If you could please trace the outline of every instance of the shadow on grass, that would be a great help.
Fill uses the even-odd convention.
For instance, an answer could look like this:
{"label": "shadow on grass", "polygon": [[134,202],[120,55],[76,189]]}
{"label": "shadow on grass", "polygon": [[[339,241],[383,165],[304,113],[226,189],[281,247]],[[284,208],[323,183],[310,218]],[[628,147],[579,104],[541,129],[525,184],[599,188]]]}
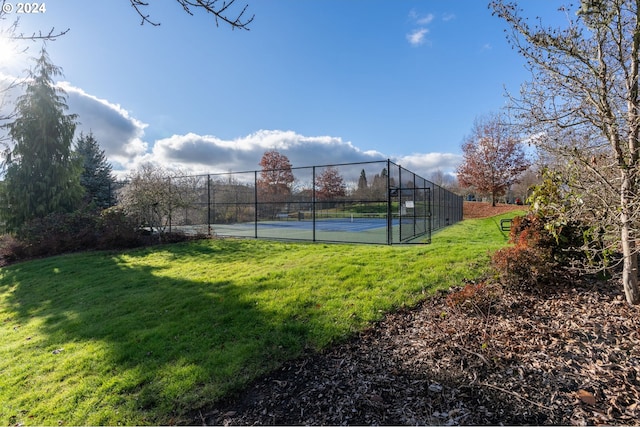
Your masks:
{"label": "shadow on grass", "polygon": [[[64,256],[17,265],[3,269],[0,281],[0,292],[7,294],[5,310],[17,324],[38,323],[38,339],[31,342],[29,351],[37,351],[52,355],[57,349],[67,347],[86,354],[69,354],[72,350],[64,350],[51,365],[52,370],[66,369],[62,376],[80,384],[85,377],[98,375],[95,393],[105,395],[95,400],[98,406],[82,413],[67,414],[66,423],[79,424],[153,423],[160,424],[180,422],[181,415],[205,405],[263,373],[275,368],[281,361],[300,353],[305,346],[309,327],[303,319],[281,319],[278,314],[261,309],[250,294],[257,288],[240,284],[232,280],[193,280],[163,275],[163,267],[144,265],[104,253],[98,253],[88,256]],[[230,243],[222,249],[211,245],[175,245],[159,248],[176,261],[195,258],[213,260],[208,269],[232,260],[267,257],[268,251],[244,253],[241,246]],[[98,354],[91,354],[83,348],[97,341],[106,350]],[[48,424],[58,419],[39,412],[33,422]],[[126,253],[129,258],[144,257],[154,249]],[[100,419],[90,418],[92,411],[104,413]],[[60,363],[70,356],[79,363]],[[37,388],[41,379],[33,378],[29,382]],[[45,400],[53,396],[42,395]]]}

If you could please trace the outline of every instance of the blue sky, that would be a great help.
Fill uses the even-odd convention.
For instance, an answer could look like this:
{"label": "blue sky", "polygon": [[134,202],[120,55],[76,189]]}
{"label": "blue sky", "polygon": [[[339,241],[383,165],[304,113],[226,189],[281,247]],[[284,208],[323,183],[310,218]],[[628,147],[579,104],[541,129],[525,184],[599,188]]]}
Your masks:
{"label": "blue sky", "polygon": [[[248,3],[247,13],[256,15],[248,31],[231,30],[225,23],[217,27],[211,16],[201,13],[189,17],[175,0],[151,1],[145,11],[161,26],[140,25],[140,19],[127,0],[54,0],[46,2],[46,13],[35,15],[5,15],[1,27],[19,16],[21,32],[71,29],[68,34],[46,45],[52,61],[65,70],[59,84],[68,92],[70,112],[79,114],[80,130],[93,132],[120,174],[146,161],[196,172],[256,170],[263,151],[274,148],[289,156],[294,166],[301,166],[389,158],[427,177],[437,169],[452,173],[461,158],[461,144],[478,116],[499,110],[506,104],[505,90],[516,91],[528,77],[524,62],[506,41],[503,21],[491,15],[485,0],[236,0],[238,9]],[[37,54],[40,44],[30,44],[26,55],[10,54],[0,46],[4,76],[28,67],[28,56]],[[561,1],[520,1],[528,16],[555,13]]]}

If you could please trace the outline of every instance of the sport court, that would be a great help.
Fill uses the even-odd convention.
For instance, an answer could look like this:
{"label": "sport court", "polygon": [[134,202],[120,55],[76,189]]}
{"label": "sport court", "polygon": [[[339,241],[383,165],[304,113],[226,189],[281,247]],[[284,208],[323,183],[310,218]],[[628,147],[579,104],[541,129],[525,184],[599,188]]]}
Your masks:
{"label": "sport court", "polygon": [[[462,220],[462,198],[400,166],[388,160],[380,161],[294,168],[283,170],[236,172],[185,177],[173,180],[174,191],[181,192],[181,200],[194,200],[171,213],[171,229],[189,232],[202,232],[228,237],[329,242],[388,244],[409,243],[429,243],[432,231]],[[266,180],[274,176],[290,176],[287,183]],[[332,180],[322,179],[331,175]]]}

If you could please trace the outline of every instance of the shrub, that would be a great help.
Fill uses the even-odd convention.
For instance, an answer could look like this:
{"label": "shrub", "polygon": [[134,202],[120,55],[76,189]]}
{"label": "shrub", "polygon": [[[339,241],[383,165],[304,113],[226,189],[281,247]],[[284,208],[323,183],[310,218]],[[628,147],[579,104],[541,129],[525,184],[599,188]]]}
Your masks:
{"label": "shrub", "polygon": [[554,256],[556,243],[554,238],[546,231],[544,223],[541,218],[532,214],[514,218],[510,234],[510,243],[514,245],[500,249],[492,256],[492,266],[500,282],[507,287],[516,288],[530,288],[552,281],[558,265]]}
{"label": "shrub", "polygon": [[[587,265],[606,264],[611,255],[602,249],[601,237],[597,232],[597,226],[576,221],[557,221],[552,217],[544,217],[540,212],[536,213],[530,212],[525,216],[513,218],[509,242],[513,245],[497,251],[492,258],[492,266],[500,281],[505,285],[511,287],[529,288],[547,284],[556,284],[566,277],[566,273],[577,268],[583,273]],[[596,254],[590,254],[590,250]]]}
{"label": "shrub", "polygon": [[492,265],[498,276],[499,281],[505,286],[513,288],[530,288],[541,284],[550,282],[553,277],[554,265],[550,256],[549,251],[541,247],[529,247],[521,244],[498,250],[493,256],[492,261]]}
{"label": "shrub", "polygon": [[120,207],[116,206],[103,210],[100,214],[97,223],[98,237],[98,247],[102,249],[107,249],[130,248],[142,245],[143,241],[141,234],[137,228],[136,220],[126,214],[125,210]]}
{"label": "shrub", "polygon": [[53,213],[41,218],[37,218],[27,222],[19,229],[15,236],[5,235],[0,242],[0,256],[4,263],[35,257],[56,255],[61,253],[96,249],[112,249],[140,246],[143,242],[132,221],[120,210],[116,208],[110,208],[100,213],[94,210],[88,209],[81,210],[70,213]]}
{"label": "shrub", "polygon": [[208,238],[205,234],[187,235],[180,233],[164,233],[160,235],[144,235],[137,222],[120,207],[111,207],[100,212],[88,209],[78,211],[71,213],[54,213],[25,223],[15,236],[5,235],[0,237],[0,265],[35,257],[48,256],[69,252],[97,249],[123,249],[158,243],[173,243]]}
{"label": "shrub", "polygon": [[94,212],[83,210],[70,213],[52,213],[42,218],[37,218],[29,221],[20,228],[16,236],[26,247],[26,256],[47,256],[66,252],[90,249],[95,247],[97,240],[96,231],[96,216]]}
{"label": "shrub", "polygon": [[0,236],[0,265],[6,265],[6,264],[24,259],[28,257],[27,249],[25,244],[14,236],[9,234]]}

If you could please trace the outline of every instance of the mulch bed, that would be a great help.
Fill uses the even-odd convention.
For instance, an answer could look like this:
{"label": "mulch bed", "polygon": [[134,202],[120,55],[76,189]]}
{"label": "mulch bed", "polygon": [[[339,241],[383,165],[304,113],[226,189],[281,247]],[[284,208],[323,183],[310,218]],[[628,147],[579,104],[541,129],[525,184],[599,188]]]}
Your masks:
{"label": "mulch bed", "polygon": [[640,424],[640,308],[627,306],[618,283],[586,280],[567,288],[541,291],[536,294],[520,291],[505,291],[493,285],[452,290],[429,299],[413,309],[391,313],[382,321],[348,341],[318,353],[310,354],[285,364],[281,369],[256,381],[238,395],[193,415],[191,424],[242,425],[326,425],[397,425],[420,424],[451,425],[543,424],[578,425],[602,424],[635,425]]}
{"label": "mulch bed", "polygon": [[514,211],[526,210],[527,206],[508,204],[496,204],[496,206],[492,206],[492,204],[488,202],[479,202],[463,201],[463,219],[473,219],[490,217]]}

